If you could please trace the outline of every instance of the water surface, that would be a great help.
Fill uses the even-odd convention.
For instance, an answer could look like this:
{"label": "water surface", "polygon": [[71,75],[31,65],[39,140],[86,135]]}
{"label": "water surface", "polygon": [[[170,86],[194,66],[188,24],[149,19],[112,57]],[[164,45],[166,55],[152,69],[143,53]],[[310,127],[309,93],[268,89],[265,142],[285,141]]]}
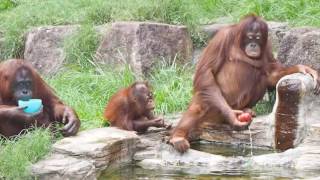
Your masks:
{"label": "water surface", "polygon": [[[212,179],[229,180],[233,179],[237,180],[258,179],[274,179],[278,180],[295,179],[302,179],[308,177],[320,177],[320,172],[312,172],[298,171],[288,168],[284,168],[280,167],[272,168],[268,167],[261,169],[257,169],[253,167],[248,166],[247,168],[231,166],[227,170],[219,171],[212,171],[208,174],[199,174],[195,172],[194,174],[187,174],[180,170],[173,169],[167,170],[160,169],[152,170],[144,169],[138,166],[134,163],[126,165],[113,170],[109,170],[105,172],[100,176],[99,180],[110,179],[120,179],[127,180],[136,179],[140,180],[151,179],[171,179],[175,180],[190,179]],[[219,144],[203,141],[191,144],[192,149],[200,150],[204,152],[226,156],[237,156],[250,157],[246,159],[250,159],[251,154],[251,150],[250,145],[241,145],[235,146],[233,145]],[[269,149],[252,149],[252,155],[258,155],[270,153],[274,153],[274,151]]]}

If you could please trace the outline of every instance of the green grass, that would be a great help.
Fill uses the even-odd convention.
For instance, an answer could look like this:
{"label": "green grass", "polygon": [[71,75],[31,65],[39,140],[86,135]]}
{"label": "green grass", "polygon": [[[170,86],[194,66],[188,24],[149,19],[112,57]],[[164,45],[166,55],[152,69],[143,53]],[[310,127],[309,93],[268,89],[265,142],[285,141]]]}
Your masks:
{"label": "green grass", "polygon": [[[129,67],[116,71],[109,69],[104,69],[98,73],[92,70],[84,71],[80,71],[72,69],[59,74],[52,78],[46,80],[55,90],[58,95],[69,105],[75,108],[82,122],[81,130],[93,128],[102,127],[104,123],[102,113],[107,101],[117,90],[134,82],[135,78]],[[4,176],[8,178],[19,179],[25,179],[28,173],[26,168],[32,163],[43,157],[49,150],[53,140],[49,135],[48,131],[38,130],[28,133],[26,136],[22,136],[16,140],[12,141],[11,140],[3,141],[0,150],[0,177]],[[149,80],[153,87],[155,93],[155,97],[157,105],[155,110],[157,115],[183,111],[186,107],[191,97],[191,80],[193,68],[188,66],[182,67],[174,65],[168,66],[163,64],[150,76]]]}
{"label": "green grass", "polygon": [[0,12],[3,11],[8,10],[16,6],[17,5],[14,1],[10,0],[1,0],[0,3]]}
{"label": "green grass", "polygon": [[72,35],[64,41],[64,49],[66,53],[67,51],[67,55],[66,59],[68,60],[68,64],[70,64],[74,66],[76,65],[77,66],[81,69],[89,69],[93,67],[95,67],[95,63],[93,61],[93,56],[95,52],[98,47],[99,39],[100,38],[96,31],[92,26],[85,24],[80,27],[80,29],[76,33]]}
{"label": "green grass", "polygon": [[129,68],[126,68],[120,71],[106,70],[103,71],[103,74],[98,74],[92,71],[80,72],[75,70],[71,70],[63,73],[53,78],[48,80],[49,84],[56,89],[58,96],[63,98],[63,100],[68,104],[76,109],[82,121],[82,128],[86,129],[96,127],[102,126],[103,119],[102,114],[107,101],[110,97],[115,92],[122,87],[127,86],[132,83],[135,79],[133,74]]}
{"label": "green grass", "polygon": [[28,134],[18,137],[13,140],[0,140],[0,180],[4,177],[8,179],[25,179],[30,178],[30,173],[27,167],[32,163],[36,162],[50,151],[52,140],[51,136],[48,130],[37,129]]}
{"label": "green grass", "polygon": [[[23,41],[25,33],[33,27],[51,25],[71,25],[80,24],[80,31],[67,39],[64,43],[70,70],[62,72],[54,77],[47,79],[50,85],[55,89],[57,94],[68,104],[76,109],[82,121],[82,130],[103,126],[102,113],[106,103],[112,94],[120,88],[131,84],[135,79],[130,68],[125,68],[119,71],[98,67],[93,61],[93,57],[99,42],[100,35],[96,33],[95,26],[122,20],[153,21],[188,26],[195,46],[203,46],[206,42],[206,38],[199,30],[200,25],[220,21],[218,17],[226,17],[224,21],[233,22],[238,21],[241,16],[254,12],[268,20],[287,21],[293,26],[300,26],[305,25],[320,26],[320,0],[231,0],[227,1],[219,0],[120,0],[116,1],[106,0],[0,0],[0,59],[5,59],[13,57],[22,57]],[[42,158],[49,151],[54,140],[48,131],[40,129],[36,130],[14,140],[2,140],[0,144],[0,179],[4,176],[8,179],[27,179],[29,173],[28,168],[30,164]],[[185,110],[191,97],[193,66],[188,64],[183,67],[174,65],[159,64],[158,68],[152,73],[148,79],[154,87],[156,101],[157,105],[155,110],[157,114],[167,114]],[[270,105],[262,103],[256,106],[259,115],[270,111]]]}
{"label": "green grass", "polygon": [[[64,101],[76,109],[82,121],[82,128],[85,129],[103,126],[103,121],[102,114],[106,104],[109,99],[115,92],[121,88],[129,85],[135,81],[134,75],[129,67],[116,71],[112,69],[104,69],[99,73],[91,71],[81,71],[71,70],[63,73],[53,78],[48,80],[50,85],[55,88],[59,97],[63,97]],[[170,66],[164,65],[159,65],[159,68],[148,78],[153,88],[157,105],[155,111],[158,114],[166,114],[176,112],[183,111],[191,97],[192,75],[193,70],[192,67],[182,67],[175,65]]]}
{"label": "green grass", "polygon": [[192,93],[192,82],[193,66],[187,63],[184,67],[177,66],[174,62],[172,65],[168,65],[164,64],[158,66],[153,74],[150,78],[150,81],[154,88],[155,96],[155,100],[157,104],[155,112],[159,114],[168,114],[185,110],[187,106],[190,101]]}
{"label": "green grass", "polygon": [[0,0],[0,16],[0,32],[4,32],[5,39],[4,48],[0,54],[0,59],[6,59],[10,57],[14,57],[21,56],[21,50],[23,47],[23,35],[31,28],[36,26],[55,25],[83,24],[92,26],[122,20],[154,21],[188,26],[194,42],[196,46],[200,46],[205,43],[205,39],[198,29],[199,25],[214,22],[219,17],[223,16],[227,17],[232,21],[236,21],[245,14],[253,12],[262,16],[269,20],[287,21],[293,25],[312,25],[319,26],[320,22],[318,6],[320,8],[320,1],[314,0],[239,0],[230,0],[228,1],[218,0],[123,0],[114,1],[108,0]]}

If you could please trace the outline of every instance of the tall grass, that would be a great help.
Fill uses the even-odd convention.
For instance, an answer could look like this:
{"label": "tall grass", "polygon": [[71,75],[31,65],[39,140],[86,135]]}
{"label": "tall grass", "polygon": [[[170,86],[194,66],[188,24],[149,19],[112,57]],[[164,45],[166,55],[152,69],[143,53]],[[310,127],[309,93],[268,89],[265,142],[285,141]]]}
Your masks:
{"label": "tall grass", "polygon": [[169,114],[175,112],[184,111],[188,104],[191,99],[192,89],[192,83],[193,65],[187,64],[184,66],[180,66],[173,62],[171,65],[164,63],[158,65],[154,72],[150,77],[150,81],[154,88],[155,98],[157,105],[155,111],[159,114]]}
{"label": "tall grass", "polygon": [[63,97],[63,100],[68,104],[76,109],[80,118],[82,122],[82,128],[86,129],[96,127],[101,127],[103,123],[102,113],[107,101],[110,97],[113,94],[119,89],[133,83],[135,79],[133,73],[128,67],[122,70],[116,71],[109,69],[105,69],[103,74],[98,73],[93,71],[80,72],[75,70],[70,70],[59,75],[53,78],[48,80],[49,84],[55,89],[59,97]]}
{"label": "tall grass", "polygon": [[[210,23],[216,21],[218,17],[227,17],[232,21],[236,21],[245,14],[252,12],[262,16],[267,20],[288,21],[293,25],[309,25],[320,26],[320,21],[319,17],[320,13],[318,9],[320,5],[320,1],[314,0],[231,0],[227,1],[219,0],[122,0],[115,1],[109,0],[10,0],[2,0],[0,6],[6,6],[6,10],[0,11],[0,32],[4,32],[5,40],[4,50],[0,55],[0,59],[21,56],[21,49],[23,49],[23,41],[24,33],[29,29],[36,26],[80,24],[99,25],[111,22],[122,20],[153,21],[174,24],[185,25],[189,27],[195,45],[200,46],[204,43],[202,35],[199,31],[199,25]],[[10,5],[5,5],[7,1]]]}
{"label": "tall grass", "polygon": [[89,25],[86,24],[81,26],[77,32],[69,37],[64,41],[64,51],[66,52],[66,56],[67,62],[69,65],[76,66],[80,67],[80,69],[89,69],[93,67],[94,67],[95,63],[93,62],[94,60],[94,55],[96,50],[98,46],[99,35],[96,29]]}
{"label": "tall grass", "polygon": [[36,162],[48,153],[51,148],[52,138],[48,130],[39,129],[35,129],[32,133],[28,133],[23,136],[19,136],[12,140],[0,140],[0,179],[4,178],[7,179],[30,179],[30,173],[28,168],[31,164]]}

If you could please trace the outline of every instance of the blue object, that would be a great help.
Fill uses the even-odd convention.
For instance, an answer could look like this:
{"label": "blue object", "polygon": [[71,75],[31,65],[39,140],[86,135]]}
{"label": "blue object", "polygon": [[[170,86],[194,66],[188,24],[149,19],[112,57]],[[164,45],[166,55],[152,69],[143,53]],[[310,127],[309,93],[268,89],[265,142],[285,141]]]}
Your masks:
{"label": "blue object", "polygon": [[27,101],[19,100],[18,102],[18,106],[21,107],[26,107],[22,110],[26,113],[32,114],[40,111],[43,106],[42,104],[42,100],[40,99],[31,99]]}

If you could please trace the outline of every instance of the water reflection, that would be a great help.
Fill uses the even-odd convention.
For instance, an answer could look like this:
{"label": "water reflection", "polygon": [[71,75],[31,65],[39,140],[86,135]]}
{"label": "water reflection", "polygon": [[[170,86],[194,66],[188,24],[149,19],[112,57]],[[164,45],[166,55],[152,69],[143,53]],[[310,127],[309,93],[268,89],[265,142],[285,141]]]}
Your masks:
{"label": "water reflection", "polygon": [[[153,170],[141,168],[134,163],[118,167],[113,170],[106,170],[99,178],[100,180],[109,179],[122,179],[126,180],[137,179],[171,179],[175,180],[190,179],[218,179],[222,180],[227,179],[243,180],[252,179],[284,179],[301,179],[309,177],[318,177],[320,173],[316,172],[296,171],[296,170],[284,167],[256,167],[250,164],[251,150],[250,145],[242,145],[234,146],[236,145],[219,144],[203,141],[192,143],[191,148],[214,154],[217,154],[225,156],[242,156],[244,161],[238,165],[226,164],[226,167],[218,168],[217,169],[205,174],[201,174],[200,171],[189,171],[190,174],[186,174],[179,166],[174,169],[165,168],[153,169]],[[251,153],[255,156],[270,153],[276,153],[272,150],[268,149],[257,149],[253,148]]]}
{"label": "water reflection", "polygon": [[258,179],[280,179],[282,180],[296,178],[302,178],[302,177],[296,176],[295,173],[287,172],[283,174],[283,170],[279,169],[274,171],[255,171],[243,170],[231,169],[227,171],[218,171],[214,172],[213,170],[210,174],[202,174],[198,175],[192,174],[186,174],[180,171],[172,170],[147,170],[133,164],[128,165],[111,172],[105,173],[100,176],[99,180],[115,179],[115,180],[119,179],[128,180],[136,179],[140,180],[151,179],[166,179],[170,180],[195,179],[204,179],[202,180],[211,179],[218,179],[222,180],[226,179],[229,180],[233,179],[237,180]]}
{"label": "water reflection", "polygon": [[[184,174],[183,172],[172,170],[147,170],[133,164],[125,166],[122,168],[109,173],[104,174],[99,178],[100,180],[107,179],[158,179],[190,179],[201,178],[205,178],[214,177],[210,175],[194,175]],[[235,178],[238,176],[231,176]]]}
{"label": "water reflection", "polygon": [[216,143],[205,141],[201,141],[199,142],[195,142],[191,144],[191,148],[197,150],[205,152],[212,154],[214,154],[226,156],[242,156],[246,157],[254,155],[259,155],[272,153],[276,152],[274,150],[265,148],[253,148],[249,145],[242,144],[236,145],[217,143]]}

